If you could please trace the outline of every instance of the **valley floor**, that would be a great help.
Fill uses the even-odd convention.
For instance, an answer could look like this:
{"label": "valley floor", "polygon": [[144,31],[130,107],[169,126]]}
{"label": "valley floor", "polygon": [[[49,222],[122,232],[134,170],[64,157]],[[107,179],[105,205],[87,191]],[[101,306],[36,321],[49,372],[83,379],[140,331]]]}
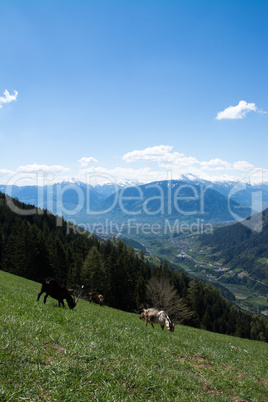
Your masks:
{"label": "valley floor", "polygon": [[235,271],[218,259],[215,260],[213,253],[210,247],[201,246],[196,235],[187,233],[177,236],[160,233],[159,235],[133,236],[134,240],[138,241],[147,249],[147,258],[156,263],[160,261],[159,257],[180,267],[188,273],[198,279],[211,282],[215,287],[219,284],[225,288],[233,294],[235,303],[240,308],[245,311],[261,314],[268,316],[268,293],[263,294],[259,291],[247,287],[241,283],[234,283],[233,278],[243,279],[243,275],[252,280],[252,286],[256,283],[260,283],[268,289],[267,284],[252,278],[240,268]]}

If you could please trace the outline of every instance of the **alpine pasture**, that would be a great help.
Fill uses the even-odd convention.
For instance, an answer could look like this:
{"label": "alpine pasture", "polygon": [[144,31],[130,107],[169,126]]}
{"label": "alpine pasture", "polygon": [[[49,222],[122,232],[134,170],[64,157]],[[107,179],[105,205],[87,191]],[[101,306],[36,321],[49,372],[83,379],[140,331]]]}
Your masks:
{"label": "alpine pasture", "polygon": [[0,271],[0,401],[148,401],[248,401],[268,401],[268,347],[267,343],[242,339],[177,325],[174,332],[170,333],[166,328],[162,331],[159,325],[146,328],[144,321],[139,319],[138,314],[124,312],[96,304],[80,299],[73,311],[68,308],[59,308],[56,300],[48,298],[47,303],[43,304],[43,296],[36,302],[41,285],[37,283]]}

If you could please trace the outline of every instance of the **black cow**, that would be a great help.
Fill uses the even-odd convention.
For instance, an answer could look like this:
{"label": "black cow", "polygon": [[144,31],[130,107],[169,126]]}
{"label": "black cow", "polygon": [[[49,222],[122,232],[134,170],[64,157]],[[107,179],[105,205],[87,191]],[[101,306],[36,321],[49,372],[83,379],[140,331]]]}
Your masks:
{"label": "black cow", "polygon": [[60,307],[61,305],[65,308],[64,301],[62,300],[66,299],[68,304],[69,308],[72,309],[75,307],[77,302],[71,294],[71,290],[66,288],[64,285],[60,284],[53,278],[48,277],[42,280],[42,285],[40,293],[38,294],[37,301],[38,301],[42,293],[46,293],[45,297],[44,298],[44,303],[46,303],[47,297],[50,296],[58,301]]}

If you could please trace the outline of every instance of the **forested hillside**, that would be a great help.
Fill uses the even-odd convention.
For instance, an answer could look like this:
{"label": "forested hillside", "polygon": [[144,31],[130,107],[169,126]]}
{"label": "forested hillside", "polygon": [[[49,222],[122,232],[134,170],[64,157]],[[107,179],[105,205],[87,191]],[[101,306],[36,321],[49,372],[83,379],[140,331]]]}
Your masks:
{"label": "forested hillside", "polygon": [[[46,276],[53,276],[62,282],[77,289],[84,283],[86,295],[87,291],[96,290],[104,294],[106,305],[127,311],[137,311],[141,308],[149,305],[151,299],[148,298],[148,285],[153,277],[155,285],[164,280],[169,284],[163,291],[176,291],[177,308],[176,317],[184,320],[185,324],[217,332],[255,339],[268,341],[268,323],[265,318],[250,315],[240,311],[226,300],[210,285],[193,279],[185,274],[178,271],[171,270],[165,261],[162,265],[153,265],[146,261],[142,253],[138,256],[133,248],[129,247],[121,240],[110,240],[103,242],[88,233],[81,233],[79,229],[62,220],[61,226],[57,226],[57,218],[44,210],[36,209],[36,213],[30,215],[13,213],[6,203],[5,195],[0,192],[0,268],[5,271],[37,281]],[[23,212],[34,208],[13,200],[14,204]],[[159,300],[159,307],[163,309],[164,305]],[[189,313],[183,317],[185,311]]]}
{"label": "forested hillside", "polygon": [[[218,254],[218,258],[223,259],[223,262],[233,268],[241,267],[246,272],[250,275],[250,277],[262,282],[264,284],[268,285],[268,246],[267,242],[268,236],[268,208],[266,210],[252,217],[250,221],[249,220],[244,222],[226,226],[215,230],[213,234],[206,235],[201,237],[202,243],[203,244],[214,248],[213,252]],[[246,277],[245,276],[244,281],[251,280]]]}

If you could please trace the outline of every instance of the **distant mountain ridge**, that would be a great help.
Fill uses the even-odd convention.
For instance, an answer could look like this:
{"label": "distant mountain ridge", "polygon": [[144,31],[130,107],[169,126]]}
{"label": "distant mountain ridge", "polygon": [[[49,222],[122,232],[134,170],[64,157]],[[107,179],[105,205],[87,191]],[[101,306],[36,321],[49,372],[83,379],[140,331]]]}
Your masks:
{"label": "distant mountain ridge", "polygon": [[184,177],[184,180],[169,180],[137,185],[110,183],[90,185],[75,179],[47,186],[10,186],[0,185],[0,191],[18,199],[22,202],[40,207],[48,210],[55,214],[64,216],[65,219],[75,220],[77,224],[103,220],[108,219],[118,221],[133,217],[143,221],[151,222],[155,219],[160,223],[167,218],[171,220],[180,219],[187,222],[202,218],[206,222],[219,223],[243,219],[265,208],[268,204],[268,184],[254,185],[247,183],[227,182],[210,182],[191,175]]}
{"label": "distant mountain ridge", "polygon": [[[234,219],[230,211],[234,210],[244,218],[250,215],[250,208],[241,206],[239,203],[232,199],[228,201],[227,197],[215,190],[203,184],[193,182],[189,183],[181,181],[161,181],[147,184],[136,187],[131,187],[124,189],[120,189],[118,193],[113,194],[102,202],[99,206],[99,210],[107,210],[114,205],[109,215],[115,219],[124,216],[132,217],[135,216],[139,219],[146,219],[149,221],[158,217],[166,218],[173,220],[180,218],[185,221],[191,221],[198,218],[217,223],[228,221],[232,221]],[[118,198],[119,202],[115,202]]]}

